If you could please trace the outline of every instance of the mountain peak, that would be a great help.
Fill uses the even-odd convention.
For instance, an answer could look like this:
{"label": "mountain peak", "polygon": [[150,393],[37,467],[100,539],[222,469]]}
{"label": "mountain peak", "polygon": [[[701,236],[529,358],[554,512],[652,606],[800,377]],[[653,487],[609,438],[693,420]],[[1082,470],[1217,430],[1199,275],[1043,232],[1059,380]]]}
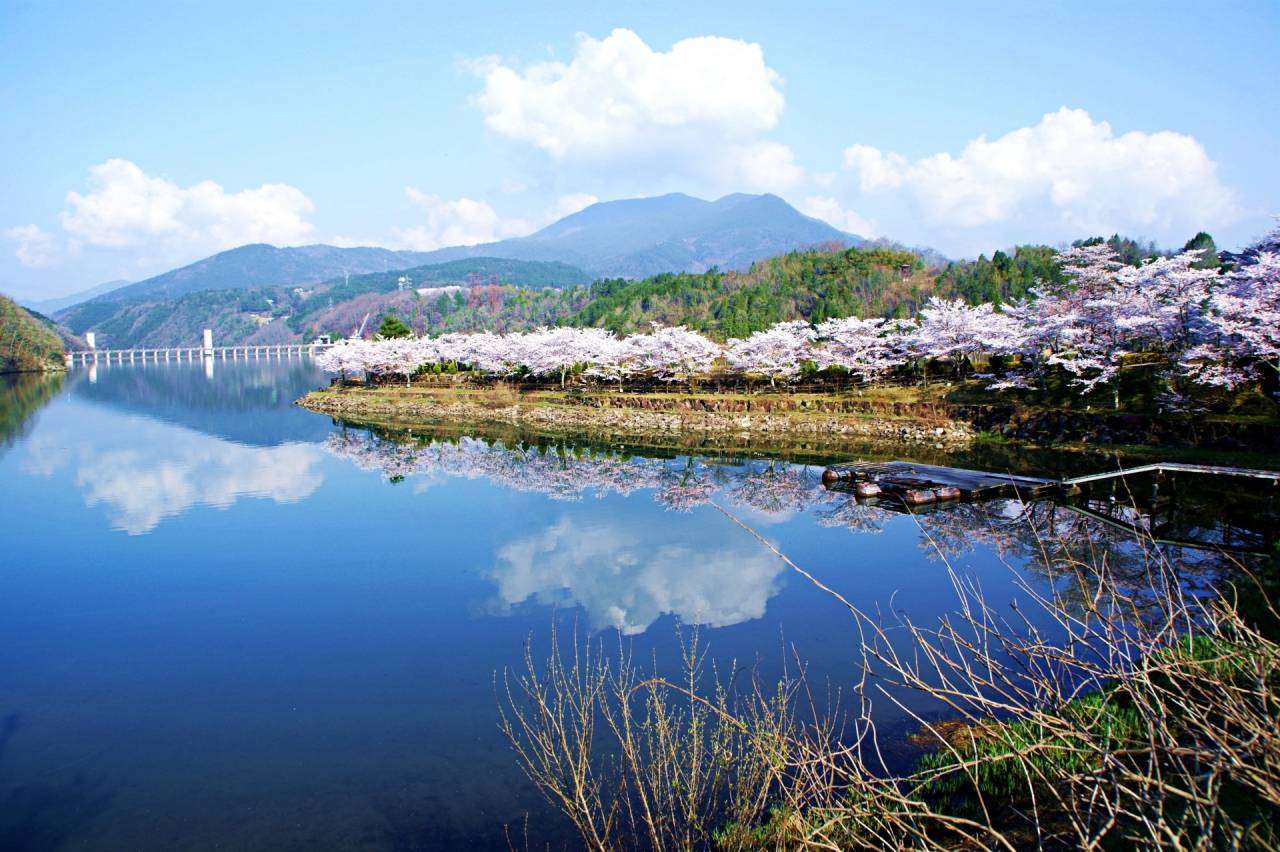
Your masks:
{"label": "mountain peak", "polygon": [[678,191],[658,196],[600,201],[571,214],[529,236],[485,244],[447,248],[425,253],[372,247],[343,248],[322,244],[282,248],[259,242],[233,248],[147,280],[115,289],[97,299],[170,298],[204,290],[306,285],[347,275],[384,272],[468,258],[488,257],[512,260],[562,262],[602,277],[639,277],[663,272],[702,271],[712,266],[739,270],[762,258],[821,243],[863,244],[863,240],[803,214],[775,194],[731,193],[711,202]]}
{"label": "mountain peak", "polygon": [[604,277],[639,277],[662,272],[701,271],[712,266],[728,269],[747,268],[754,260],[821,243],[862,244],[861,238],[840,231],[825,223],[802,214],[777,195],[736,193],[711,201],[676,192],[658,196],[597,202],[526,237],[477,246],[440,250],[431,254],[434,261],[485,255],[527,260],[560,260]]}

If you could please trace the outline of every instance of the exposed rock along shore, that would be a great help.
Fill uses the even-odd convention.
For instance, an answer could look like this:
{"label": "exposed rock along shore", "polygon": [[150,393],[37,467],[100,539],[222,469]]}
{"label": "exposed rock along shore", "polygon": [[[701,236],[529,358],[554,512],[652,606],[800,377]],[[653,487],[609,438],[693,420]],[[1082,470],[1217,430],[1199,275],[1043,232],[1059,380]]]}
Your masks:
{"label": "exposed rock along shore", "polygon": [[[410,420],[432,422],[506,424],[553,431],[577,430],[604,431],[620,435],[675,434],[832,437],[849,440],[865,439],[955,447],[969,445],[977,434],[970,424],[945,418],[915,419],[883,419],[847,414],[831,414],[801,406],[783,412],[756,410],[720,411],[718,401],[701,398],[634,398],[635,404],[602,404],[597,400],[557,403],[519,401],[494,403],[436,396],[399,394],[381,388],[314,391],[297,402],[306,409],[338,417]],[[741,407],[741,401],[725,401],[724,407]]]}

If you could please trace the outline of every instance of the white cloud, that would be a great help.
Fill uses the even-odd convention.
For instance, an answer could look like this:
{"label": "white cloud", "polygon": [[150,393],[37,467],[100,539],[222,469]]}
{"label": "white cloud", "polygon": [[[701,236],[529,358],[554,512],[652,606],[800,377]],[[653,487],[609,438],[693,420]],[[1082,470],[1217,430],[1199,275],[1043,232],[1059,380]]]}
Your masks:
{"label": "white cloud", "polygon": [[852,210],[844,208],[835,198],[828,196],[811,196],[806,198],[797,205],[798,209],[807,215],[824,221],[836,228],[851,234],[871,238],[877,235],[875,225]]}
{"label": "white cloud", "polygon": [[410,201],[425,213],[425,222],[408,227],[393,229],[393,243],[399,247],[425,251],[443,247],[490,242],[529,233],[533,228],[527,221],[518,218],[504,219],[486,202],[464,197],[450,201],[409,186],[405,191]]}
{"label": "white cloud", "polygon": [[880,150],[868,145],[855,144],[845,149],[843,156],[844,167],[857,173],[861,190],[865,192],[901,187],[908,166],[906,159],[900,155],[894,154],[885,155]]}
{"label": "white cloud", "polygon": [[51,264],[56,258],[56,238],[35,224],[28,224],[11,228],[6,231],[6,236],[17,243],[15,254],[21,264],[31,267],[42,267]]}
{"label": "white cloud", "polygon": [[586,193],[572,193],[560,197],[545,211],[544,220],[548,224],[582,210],[600,201],[596,196]]}
{"label": "white cloud", "polygon": [[763,141],[731,151],[730,162],[736,161],[741,181],[751,188],[782,189],[796,186],[806,179],[805,169],[795,162],[794,152],[786,145],[770,141]]}
{"label": "white cloud", "polygon": [[1199,228],[1219,226],[1237,217],[1234,195],[1218,181],[1216,165],[1194,137],[1170,131],[1115,133],[1106,121],[1094,121],[1086,111],[1063,107],[1030,127],[1020,128],[991,141],[982,136],[968,143],[959,155],[940,153],[914,161],[864,145],[852,145],[844,151],[844,166],[856,175],[858,186],[865,193],[904,193],[928,223],[963,230],[1021,222],[1027,235],[1038,234],[1040,239],[1117,231],[1160,237],[1187,236]]}
{"label": "white cloud", "polygon": [[362,240],[340,237],[334,241],[340,246],[388,244],[392,247],[425,251],[451,246],[472,245],[527,235],[542,226],[579,211],[599,201],[596,196],[586,193],[571,193],[559,197],[535,219],[502,216],[486,201],[464,197],[450,200],[408,186],[405,193],[413,205],[425,212],[425,222],[405,227],[393,228],[390,241]]}
{"label": "white cloud", "polygon": [[570,62],[536,62],[520,70],[493,59],[472,65],[484,85],[475,99],[489,128],[501,136],[535,146],[560,163],[575,162],[607,169],[621,167],[658,175],[713,176],[722,181],[757,188],[785,189],[804,177],[788,147],[762,138],[777,126],[785,105],[780,76],[766,65],[760,44],[709,35],[681,40],[665,52],[652,50],[635,32],[617,28],[602,40],[580,34]]}
{"label": "white cloud", "polygon": [[203,181],[185,188],[165,178],[149,176],[138,166],[125,159],[112,159],[90,168],[89,190],[83,194],[73,191],[67,194],[67,209],[60,215],[62,226],[72,239],[95,246],[118,249],[144,247],[151,255],[192,254],[203,251],[220,250],[255,241],[290,246],[311,240],[314,227],[306,219],[315,206],[303,192],[286,184],[271,184],[230,193],[212,181]]}
{"label": "white cloud", "polygon": [[764,616],[768,600],[779,590],[783,563],[758,549],[719,542],[712,548],[694,530],[667,529],[664,543],[654,543],[650,528],[620,521],[582,528],[566,517],[538,534],[502,546],[491,574],[498,587],[498,603],[506,608],[530,599],[549,604],[571,603],[583,607],[595,628],[613,627],[629,635],[640,634],[663,614],[673,614],[689,625],[728,626]]}

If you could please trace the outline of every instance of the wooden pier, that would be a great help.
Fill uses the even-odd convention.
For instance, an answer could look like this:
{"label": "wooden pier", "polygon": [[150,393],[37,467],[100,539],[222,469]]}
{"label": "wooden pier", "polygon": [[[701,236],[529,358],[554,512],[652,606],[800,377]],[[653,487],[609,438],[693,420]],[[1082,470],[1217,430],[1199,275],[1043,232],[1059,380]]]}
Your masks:
{"label": "wooden pier", "polygon": [[1158,462],[1133,468],[1069,478],[1061,481],[1063,485],[1076,486],[1111,479],[1151,473],[1162,475],[1177,473],[1191,473],[1264,480],[1269,481],[1274,485],[1280,485],[1280,472],[1220,466],[1166,462]]}
{"label": "wooden pier", "polygon": [[825,469],[822,481],[829,486],[838,485],[851,489],[860,497],[892,497],[910,505],[922,505],[950,500],[972,501],[1015,496],[1030,499],[1060,492],[1063,485],[1057,480],[986,472],[900,461],[838,464]]}
{"label": "wooden pier", "polygon": [[861,498],[890,497],[911,507],[955,500],[972,501],[1008,497],[1031,499],[1050,496],[1070,496],[1079,492],[1083,485],[1153,473],[1158,479],[1170,474],[1200,474],[1242,478],[1280,486],[1280,472],[1217,466],[1164,462],[1059,480],[1035,477],[995,473],[901,461],[834,464],[823,471],[822,482],[829,487],[851,491]]}

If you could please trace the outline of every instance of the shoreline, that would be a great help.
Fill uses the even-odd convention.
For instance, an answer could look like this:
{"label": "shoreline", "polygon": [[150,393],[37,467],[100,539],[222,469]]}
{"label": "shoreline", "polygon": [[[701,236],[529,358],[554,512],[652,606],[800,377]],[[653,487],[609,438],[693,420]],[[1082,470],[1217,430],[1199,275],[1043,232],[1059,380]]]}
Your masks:
{"label": "shoreline", "polygon": [[1154,418],[1122,413],[1022,409],[1004,405],[954,405],[937,398],[914,398],[895,389],[882,394],[791,393],[750,395],[720,392],[591,392],[431,384],[415,385],[336,385],[310,392],[295,402],[301,407],[345,422],[395,429],[417,426],[509,430],[550,437],[582,437],[601,443],[627,442],[692,450],[767,448],[840,457],[865,454],[868,448],[896,447],[917,454],[998,451],[1002,455],[1048,452],[1127,458],[1134,461],[1177,460],[1272,468],[1280,466],[1280,431],[1270,424],[1188,423],[1178,418]]}
{"label": "shoreline", "polygon": [[403,388],[386,385],[374,387],[344,387],[313,391],[296,402],[305,409],[343,419],[398,423],[501,425],[548,433],[571,433],[633,439],[657,438],[681,441],[749,441],[852,444],[870,442],[923,446],[938,449],[964,449],[979,439],[979,432],[970,424],[933,411],[894,416],[827,410],[808,397],[756,400],[715,393],[666,395],[612,394],[577,395],[550,391],[519,392],[430,387]]}

